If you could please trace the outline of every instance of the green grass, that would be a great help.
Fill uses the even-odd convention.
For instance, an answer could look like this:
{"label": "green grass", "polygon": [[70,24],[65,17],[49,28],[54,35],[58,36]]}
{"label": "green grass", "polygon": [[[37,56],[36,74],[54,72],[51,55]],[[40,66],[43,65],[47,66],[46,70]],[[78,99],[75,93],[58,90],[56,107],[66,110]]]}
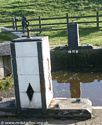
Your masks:
{"label": "green grass", "polygon": [[58,15],[62,15],[66,13],[66,12],[70,14],[70,15],[77,14],[83,15],[81,14],[86,14],[87,9],[89,13],[89,10],[92,14],[92,10],[95,11],[98,9],[101,9],[102,5],[102,1],[100,0],[1,0],[1,4],[0,5],[1,9],[0,11],[4,14],[10,15],[12,16],[16,15],[20,16],[22,14],[27,16],[31,14],[32,14],[36,16],[40,16],[38,15],[42,16],[45,15],[43,16],[55,15],[53,16]]}
{"label": "green grass", "polygon": [[0,90],[4,90],[12,88],[13,84],[13,80],[11,76],[7,76],[9,77],[6,77],[0,80]]}
{"label": "green grass", "polygon": [[101,29],[99,30],[96,28],[87,28],[83,29],[80,29],[80,43],[83,44],[90,44],[96,46],[102,46],[102,37],[101,33],[102,35],[102,30]]}
{"label": "green grass", "polygon": [[[80,35],[79,40],[79,45],[87,45],[100,46],[101,48],[102,44],[102,32],[101,28],[100,30],[96,28],[91,28],[93,27],[89,28],[80,28],[79,33],[79,37]],[[47,34],[49,37],[50,45],[53,46],[63,45],[67,45],[68,42],[67,33],[68,32],[62,31],[58,32],[56,32],[46,33],[44,34],[43,32],[42,36],[43,34],[46,35]]]}
{"label": "green grass", "polygon": [[[28,16],[26,17],[29,18],[35,18],[39,16],[44,17],[48,17],[65,16],[67,12],[69,16],[79,16],[96,14],[96,10],[100,10],[100,14],[102,14],[101,7],[102,9],[102,1],[100,0],[0,0],[1,4],[0,5],[0,20],[6,20],[10,19],[15,16],[18,16],[20,19],[22,15]],[[102,42],[101,29],[94,28],[96,24],[91,24],[89,25],[79,25],[80,31],[80,44],[90,44],[100,46],[102,46]],[[63,31],[57,31],[55,32],[47,32],[40,34],[43,35],[48,35],[50,40],[50,45],[53,46],[59,45],[63,45],[67,44],[67,32]],[[11,40],[15,37],[14,36],[7,34],[6,35],[1,33],[0,34],[0,41],[7,40]],[[97,19],[93,18],[89,18],[91,19],[80,19],[70,20],[70,22],[73,21],[94,21]],[[51,21],[47,22],[44,23],[50,23]],[[1,27],[3,25],[1,24],[0,24]],[[101,21],[102,19],[102,18],[100,19]],[[56,21],[59,22],[59,20]]]}

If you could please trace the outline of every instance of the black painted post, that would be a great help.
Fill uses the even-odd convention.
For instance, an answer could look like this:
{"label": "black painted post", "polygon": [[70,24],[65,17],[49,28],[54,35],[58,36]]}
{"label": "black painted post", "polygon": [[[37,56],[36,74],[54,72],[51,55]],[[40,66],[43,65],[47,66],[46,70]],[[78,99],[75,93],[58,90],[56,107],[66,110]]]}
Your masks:
{"label": "black painted post", "polygon": [[17,23],[17,18],[15,16],[15,30],[17,31],[18,30]]}
{"label": "black painted post", "polygon": [[12,18],[12,26],[15,31],[15,20],[16,19]]}
{"label": "black painted post", "polygon": [[41,34],[41,17],[39,15],[39,34]]}
{"label": "black painted post", "polygon": [[15,17],[13,18],[12,19],[12,23],[13,29],[17,31],[18,30],[17,25],[17,18]]}
{"label": "black painted post", "polygon": [[99,28],[99,11],[97,11],[96,14],[96,18],[97,28]]}
{"label": "black painted post", "polygon": [[[68,23],[68,49],[71,50],[78,50],[79,36],[79,31],[78,24],[76,23]],[[74,51],[73,53],[75,53]]]}
{"label": "black painted post", "polygon": [[66,15],[67,27],[67,42],[68,40],[68,29],[69,19],[68,12]]}

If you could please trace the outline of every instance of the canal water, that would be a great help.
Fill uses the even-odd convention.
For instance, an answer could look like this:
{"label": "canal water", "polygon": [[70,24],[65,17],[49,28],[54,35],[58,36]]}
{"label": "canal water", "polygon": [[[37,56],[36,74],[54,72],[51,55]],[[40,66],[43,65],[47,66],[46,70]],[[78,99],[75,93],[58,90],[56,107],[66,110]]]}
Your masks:
{"label": "canal water", "polygon": [[52,73],[53,83],[53,88],[54,96],[55,98],[59,97],[64,98],[62,97],[67,98],[87,98],[91,100],[92,101],[92,105],[95,106],[102,106],[102,73],[92,73],[94,72],[86,73],[77,73],[61,72],[54,72],[56,73]]}

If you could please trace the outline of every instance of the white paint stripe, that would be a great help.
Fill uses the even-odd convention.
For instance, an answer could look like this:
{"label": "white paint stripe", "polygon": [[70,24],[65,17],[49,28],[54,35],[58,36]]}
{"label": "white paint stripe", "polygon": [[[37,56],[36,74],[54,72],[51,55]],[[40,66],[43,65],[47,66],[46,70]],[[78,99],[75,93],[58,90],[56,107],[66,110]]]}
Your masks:
{"label": "white paint stripe", "polygon": [[92,109],[102,109],[102,106],[92,106]]}

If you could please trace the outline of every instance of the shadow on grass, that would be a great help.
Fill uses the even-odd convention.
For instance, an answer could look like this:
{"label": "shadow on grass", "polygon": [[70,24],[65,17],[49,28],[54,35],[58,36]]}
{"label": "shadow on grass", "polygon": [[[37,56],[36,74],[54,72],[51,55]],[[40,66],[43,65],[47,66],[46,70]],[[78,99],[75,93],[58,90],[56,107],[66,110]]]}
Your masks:
{"label": "shadow on grass", "polygon": [[51,33],[50,38],[59,37],[67,37],[67,32],[65,31],[57,31],[59,32],[55,32]]}
{"label": "shadow on grass", "polygon": [[[90,33],[94,33],[99,31],[101,30],[95,27],[89,27],[91,28],[87,27],[89,28],[79,28],[79,31],[80,37],[84,37],[89,35]],[[57,31],[59,32],[54,32],[50,34],[51,39],[52,38],[57,37],[67,37],[67,31]]]}
{"label": "shadow on grass", "polygon": [[83,37],[89,35],[90,33],[94,33],[100,31],[100,29],[96,27],[89,27],[91,28],[87,27],[89,28],[81,28],[79,29],[80,37]]}

